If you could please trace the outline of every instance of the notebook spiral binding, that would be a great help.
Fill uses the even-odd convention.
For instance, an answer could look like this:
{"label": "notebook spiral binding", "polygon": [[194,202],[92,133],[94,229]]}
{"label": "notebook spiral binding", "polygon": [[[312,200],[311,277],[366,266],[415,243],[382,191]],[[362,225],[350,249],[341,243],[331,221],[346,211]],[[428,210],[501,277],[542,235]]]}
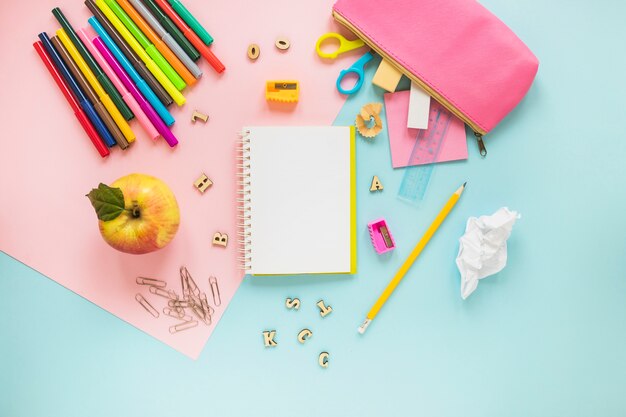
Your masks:
{"label": "notebook spiral binding", "polygon": [[238,255],[237,257],[239,268],[243,270],[250,270],[252,261],[251,244],[252,237],[250,232],[251,220],[250,170],[250,140],[249,135],[250,131],[246,130],[239,132],[239,140],[237,144],[237,201],[237,229]]}

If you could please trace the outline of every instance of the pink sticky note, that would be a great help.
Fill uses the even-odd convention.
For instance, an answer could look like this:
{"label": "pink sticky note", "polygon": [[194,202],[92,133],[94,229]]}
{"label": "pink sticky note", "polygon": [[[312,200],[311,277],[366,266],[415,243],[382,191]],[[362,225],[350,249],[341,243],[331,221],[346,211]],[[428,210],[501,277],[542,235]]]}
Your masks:
{"label": "pink sticky note", "polygon": [[[33,2],[12,2],[4,5],[2,14],[22,23],[15,36],[0,36],[0,49],[21,65],[3,65],[3,79],[29,80],[25,82],[6,83],[4,94],[15,99],[0,101],[0,113],[4,116],[2,149],[0,153],[0,202],[0,249],[90,301],[190,357],[197,358],[244,277],[237,265],[236,188],[236,134],[244,125],[331,125],[344,100],[334,87],[338,72],[348,63],[343,57],[330,64],[318,58],[312,48],[320,34],[338,31],[348,36],[329,16],[333,1],[297,2],[285,0],[216,2],[209,8],[201,0],[187,0],[186,4],[202,24],[210,28],[216,40],[212,48],[226,66],[226,72],[217,75],[203,59],[199,63],[204,74],[197,84],[183,91],[188,103],[170,108],[176,122],[172,128],[181,143],[173,150],[163,140],[151,141],[134,120],[129,123],[138,137],[128,150],[113,148],[109,157],[104,161],[94,149],[50,75],[31,46],[40,31],[54,32],[57,23],[42,12],[33,17]],[[112,249],[101,238],[95,213],[85,195],[100,182],[109,183],[122,176],[134,172],[149,174],[162,179],[173,190],[181,210],[181,227],[171,244],[158,252],[145,255],[128,255]],[[167,281],[169,287],[181,295],[179,267],[186,266],[214,309],[210,327],[200,323],[197,327],[173,334],[168,329],[178,321],[163,314],[164,300],[134,282],[138,275]],[[297,79],[302,87],[298,106],[268,106],[264,95],[266,79]],[[90,14],[80,2],[64,2],[60,5],[75,28],[84,26]],[[288,37],[293,46],[287,54],[277,53],[273,47],[279,26],[281,35]],[[252,40],[266,48],[255,63],[248,60],[245,50]],[[134,298],[140,292],[161,313],[158,319],[149,314]],[[215,184],[203,194],[194,188],[194,182],[204,172]],[[219,307],[214,304],[208,280],[211,275],[217,277],[221,299]],[[211,116],[208,124],[193,124],[190,120],[194,108]],[[228,247],[212,246],[214,232],[229,234]],[[222,329],[223,338],[237,329]],[[30,112],[33,103],[45,111]]]}
{"label": "pink sticky note", "polygon": [[[387,93],[384,95],[385,105],[385,112],[387,117],[388,133],[392,159],[392,166],[396,168],[409,166],[409,161],[419,130],[415,129],[407,128],[407,122],[410,91],[401,91],[393,93]],[[467,144],[464,124],[460,119],[453,117],[448,129],[443,143],[434,162],[441,162],[465,159],[468,157]],[[431,111],[435,110],[440,104],[431,99]]]}

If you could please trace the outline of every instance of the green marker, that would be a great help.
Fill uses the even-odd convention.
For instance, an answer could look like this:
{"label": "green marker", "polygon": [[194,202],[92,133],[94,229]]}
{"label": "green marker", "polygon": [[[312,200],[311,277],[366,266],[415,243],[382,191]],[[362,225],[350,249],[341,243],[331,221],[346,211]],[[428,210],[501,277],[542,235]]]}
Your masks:
{"label": "green marker", "polygon": [[113,0],[104,0],[109,7],[122,22],[124,25],[150,57],[172,83],[178,91],[182,91],[187,85],[170,64],[149,40],[126,13],[122,7]]}
{"label": "green marker", "polygon": [[172,7],[175,11],[191,28],[200,38],[208,47],[212,44],[213,40],[212,36],[204,29],[198,21],[185,7],[179,0],[167,0]]}
{"label": "green marker", "polygon": [[186,87],[186,83],[172,67],[169,63],[136,25],[133,21],[119,5],[113,0],[106,0],[104,1],[120,20],[150,57],[163,72],[176,88],[177,90],[181,91]]}
{"label": "green marker", "polygon": [[193,61],[198,61],[201,55],[198,51],[189,41],[172,21],[158,6],[153,0],[141,0],[142,2],[150,11],[183,50]]}
{"label": "green marker", "polygon": [[102,86],[122,115],[126,121],[133,119],[134,115],[130,109],[123,100],[120,94],[83,44],[76,34],[72,26],[59,8],[55,7],[51,12],[63,28],[74,45],[75,45],[79,52]]}

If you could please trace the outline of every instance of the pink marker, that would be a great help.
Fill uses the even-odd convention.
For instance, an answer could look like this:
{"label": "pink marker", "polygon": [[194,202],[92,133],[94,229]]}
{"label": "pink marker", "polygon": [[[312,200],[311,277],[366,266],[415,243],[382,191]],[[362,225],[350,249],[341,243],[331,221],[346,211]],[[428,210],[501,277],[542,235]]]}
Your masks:
{"label": "pink marker", "polygon": [[168,128],[155,111],[147,102],[130,79],[126,73],[112,55],[103,42],[99,37],[94,37],[92,41],[94,45],[124,85],[130,92],[139,104],[141,108],[157,130],[166,141],[171,148],[178,144],[178,140]]}
{"label": "pink marker", "polygon": [[89,37],[86,29],[78,29],[78,35],[79,37],[110,79],[115,87],[120,93],[123,99],[134,114],[150,138],[155,140],[160,136],[156,128],[150,121],[146,114],[142,111],[140,106],[136,99],[132,96],[100,53],[89,40]]}

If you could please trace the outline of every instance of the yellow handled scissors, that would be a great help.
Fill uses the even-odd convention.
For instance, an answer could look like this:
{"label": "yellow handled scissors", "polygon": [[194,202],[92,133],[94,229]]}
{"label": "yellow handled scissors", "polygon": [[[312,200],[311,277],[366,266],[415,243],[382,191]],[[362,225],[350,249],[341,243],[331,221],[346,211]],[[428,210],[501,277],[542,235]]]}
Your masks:
{"label": "yellow handled scissors", "polygon": [[[339,55],[346,52],[365,46],[365,43],[361,39],[357,39],[352,41],[348,40],[340,34],[336,33],[326,33],[320,37],[317,41],[316,46],[316,51],[319,56],[323,58],[335,59]],[[329,39],[334,39],[339,41],[339,47],[334,51],[329,53],[323,52],[320,48],[322,43]]]}

